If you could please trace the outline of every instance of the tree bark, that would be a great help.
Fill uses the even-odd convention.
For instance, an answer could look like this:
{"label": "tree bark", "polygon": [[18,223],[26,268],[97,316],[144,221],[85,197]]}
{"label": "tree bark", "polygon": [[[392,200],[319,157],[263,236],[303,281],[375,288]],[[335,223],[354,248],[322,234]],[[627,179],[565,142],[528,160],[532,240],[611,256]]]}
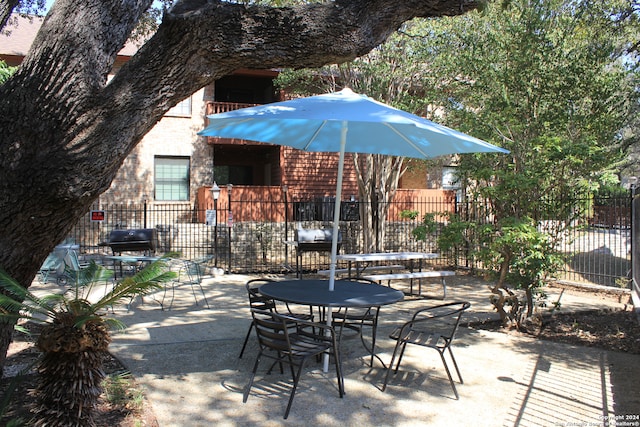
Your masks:
{"label": "tree bark", "polygon": [[0,0],[0,28],[4,28],[10,16],[12,11],[18,4],[20,0]]}
{"label": "tree bark", "polygon": [[360,204],[360,211],[363,230],[363,251],[368,252],[385,252],[386,223],[389,207],[398,187],[399,179],[404,171],[403,166],[403,158],[374,154],[360,155],[354,153],[354,165],[358,179],[359,198],[365,203]]}
{"label": "tree bark", "polygon": [[[285,8],[254,6],[209,0],[182,0],[166,12],[157,31],[115,75],[111,81],[106,82],[117,55],[152,0],[56,0],[21,67],[0,89],[0,266],[24,286],[29,286],[47,255],[67,234],[96,198],[107,189],[128,154],[169,109],[202,87],[240,68],[314,67],[347,61],[365,53],[381,43],[404,22],[415,17],[435,17],[461,14],[478,6],[476,1],[454,0],[342,0]],[[2,324],[0,328],[0,369],[4,362],[11,335],[11,325]],[[0,19],[16,6],[15,0],[0,0]]]}

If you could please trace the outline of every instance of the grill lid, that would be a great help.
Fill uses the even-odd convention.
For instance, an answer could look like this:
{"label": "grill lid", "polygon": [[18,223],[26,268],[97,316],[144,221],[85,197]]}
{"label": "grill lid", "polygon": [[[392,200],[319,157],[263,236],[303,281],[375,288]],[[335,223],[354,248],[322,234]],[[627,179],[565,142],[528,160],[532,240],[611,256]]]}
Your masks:
{"label": "grill lid", "polygon": [[[333,231],[332,229],[295,229],[295,240],[299,243],[326,243],[332,241]],[[340,243],[342,239],[342,234],[339,230],[338,235],[338,243]]]}
{"label": "grill lid", "polygon": [[157,231],[154,227],[153,229],[122,229],[112,230],[109,236],[109,240],[106,244],[110,246],[113,251],[146,251],[148,250],[155,251],[157,239]]}

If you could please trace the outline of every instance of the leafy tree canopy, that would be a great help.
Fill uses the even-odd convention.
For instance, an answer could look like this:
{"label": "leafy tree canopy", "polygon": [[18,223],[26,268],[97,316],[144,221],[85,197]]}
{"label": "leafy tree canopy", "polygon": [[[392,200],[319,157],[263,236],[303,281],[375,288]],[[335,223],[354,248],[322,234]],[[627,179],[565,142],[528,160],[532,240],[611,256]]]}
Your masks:
{"label": "leafy tree canopy", "polygon": [[[483,11],[449,19],[416,21],[404,28],[406,36],[417,39],[415,54],[429,60],[429,72],[423,75],[424,94],[435,106],[440,106],[443,118],[449,125],[509,149],[512,153],[504,156],[462,155],[459,161],[459,176],[465,188],[486,199],[487,212],[470,220],[454,217],[441,233],[439,242],[441,249],[467,247],[482,268],[492,271],[498,280],[493,289],[495,307],[505,320],[521,321],[521,309],[527,318],[532,317],[535,300],[546,276],[554,272],[560,261],[553,240],[538,230],[540,220],[554,220],[555,232],[571,224],[572,216],[580,207],[571,196],[578,191],[611,184],[612,170],[626,154],[624,148],[636,143],[634,125],[638,119],[637,62],[638,18],[636,2],[620,0],[587,1],[573,0],[514,0],[501,4],[491,4]],[[433,224],[433,218],[425,218],[424,224],[414,232],[422,239]],[[526,296],[524,304],[512,288],[525,290]]]}
{"label": "leafy tree canopy", "polygon": [[635,141],[623,141],[625,128],[637,114],[637,73],[636,42],[638,38],[638,18],[635,2],[618,0],[596,2],[568,0],[514,0],[505,5],[491,4],[483,11],[449,19],[423,21],[405,28],[407,36],[421,39],[418,54],[430,59],[431,76],[423,80],[425,91],[435,105],[441,105],[448,124],[511,150],[511,156],[461,156],[460,175],[493,200],[499,216],[536,216],[539,200],[550,195],[559,196],[598,182],[596,177],[624,156],[623,146]]}

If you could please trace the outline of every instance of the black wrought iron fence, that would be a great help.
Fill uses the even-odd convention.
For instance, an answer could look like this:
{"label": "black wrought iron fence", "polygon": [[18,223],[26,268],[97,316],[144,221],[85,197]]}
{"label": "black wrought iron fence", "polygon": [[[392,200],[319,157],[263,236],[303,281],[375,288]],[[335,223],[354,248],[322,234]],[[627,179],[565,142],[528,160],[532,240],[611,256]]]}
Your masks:
{"label": "black wrought iron fence", "polygon": [[[214,214],[213,208],[199,209],[186,203],[122,205],[108,206],[95,205],[76,226],[69,237],[77,243],[84,254],[97,254],[109,252],[109,247],[104,245],[112,229],[143,228],[157,228],[157,253],[179,252],[184,258],[194,259],[208,256],[217,267],[234,272],[283,272],[296,270],[296,250],[292,244],[295,228],[331,228],[332,198],[286,202],[269,200],[231,200],[231,209],[225,204]],[[558,272],[558,277],[568,280],[615,286],[625,282],[631,263],[631,228],[630,197],[607,198],[605,202],[586,196],[575,200],[575,217],[565,219],[538,217],[541,229],[549,231],[562,229],[557,248],[568,256],[564,271]],[[467,219],[478,221],[490,221],[485,202],[474,200],[452,200],[448,198],[431,198],[390,203],[384,245],[385,251],[414,251],[437,252],[437,231],[425,241],[418,241],[412,233],[425,213],[455,212]],[[345,202],[342,212],[340,227],[343,237],[341,253],[363,252],[363,234],[358,202]],[[441,253],[435,264],[474,268],[467,248],[457,248],[449,253]],[[301,254],[300,266],[306,272],[329,268],[329,252],[306,252]],[[404,211],[417,212],[416,218],[400,215]]]}

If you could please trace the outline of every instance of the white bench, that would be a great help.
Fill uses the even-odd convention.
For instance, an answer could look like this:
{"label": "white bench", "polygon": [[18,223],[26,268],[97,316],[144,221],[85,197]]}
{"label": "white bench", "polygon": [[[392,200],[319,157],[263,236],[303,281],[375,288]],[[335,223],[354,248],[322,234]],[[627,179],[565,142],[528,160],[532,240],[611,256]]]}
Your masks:
{"label": "white bench", "polygon": [[[446,298],[446,284],[445,277],[455,275],[455,271],[428,270],[430,271],[424,271],[401,273],[378,274],[372,275],[364,275],[363,277],[370,280],[376,281],[380,283],[387,279],[389,287],[392,280],[400,280],[407,279],[411,280],[411,288],[410,293],[413,294],[413,279],[430,278],[440,278],[443,289],[443,299]],[[419,281],[418,295],[421,295],[421,282]]]}
{"label": "white bench", "polygon": [[[369,266],[365,268],[364,272],[375,271],[387,271],[392,272],[396,270],[403,270],[407,268],[402,265],[377,265],[375,266]],[[335,272],[336,275],[343,274],[349,274],[350,272],[348,268],[342,268],[340,269],[336,269]],[[326,276],[330,275],[330,270],[318,270],[317,274]],[[356,270],[352,268],[351,270],[356,273]]]}

